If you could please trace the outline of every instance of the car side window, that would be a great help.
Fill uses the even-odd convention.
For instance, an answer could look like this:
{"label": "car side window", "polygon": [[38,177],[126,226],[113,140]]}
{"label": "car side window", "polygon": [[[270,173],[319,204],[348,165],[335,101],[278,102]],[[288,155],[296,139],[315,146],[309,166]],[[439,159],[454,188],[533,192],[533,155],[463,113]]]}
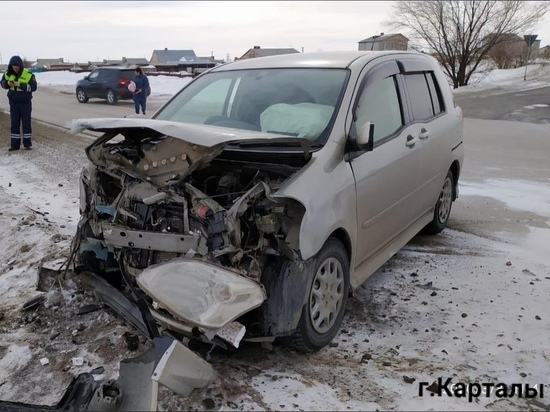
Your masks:
{"label": "car side window", "polygon": [[395,76],[391,76],[380,80],[366,87],[361,93],[356,110],[357,121],[356,126],[358,131],[368,121],[374,122],[374,143],[383,139],[393,134],[403,126],[403,119],[402,112]]}
{"label": "car side window", "polygon": [[99,75],[99,71],[97,70],[94,71],[90,74],[88,78],[91,80],[93,80],[97,79]]}
{"label": "car side window", "polygon": [[433,72],[426,73],[426,77],[428,84],[432,102],[434,113],[436,116],[441,113],[445,111],[444,103],[440,89],[434,74]]}
{"label": "car side window", "polygon": [[98,78],[101,79],[105,79],[110,77],[109,74],[109,72],[105,70],[101,70],[100,69]]}
{"label": "car side window", "polygon": [[432,99],[425,74],[423,73],[415,73],[413,74],[405,74],[404,77],[405,83],[409,94],[413,115],[413,121],[423,121],[434,117],[434,108],[432,104]]}

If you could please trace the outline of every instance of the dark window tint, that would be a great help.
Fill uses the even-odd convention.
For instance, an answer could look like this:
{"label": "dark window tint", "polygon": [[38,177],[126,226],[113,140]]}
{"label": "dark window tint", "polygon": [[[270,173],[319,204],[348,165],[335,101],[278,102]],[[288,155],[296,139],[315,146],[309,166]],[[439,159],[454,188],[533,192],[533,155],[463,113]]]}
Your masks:
{"label": "dark window tint", "polygon": [[425,74],[427,79],[433,106],[434,114],[437,115],[445,110],[440,90],[436,80],[434,74],[430,72]]}
{"label": "dark window tint", "polygon": [[99,73],[98,79],[103,79],[111,77],[109,72],[106,70],[100,70]]}
{"label": "dark window tint", "polygon": [[426,120],[432,118],[434,114],[432,106],[432,101],[425,75],[421,73],[419,74],[408,74],[404,76],[405,81],[409,94],[412,107],[414,121]]}
{"label": "dark window tint", "polygon": [[403,124],[401,108],[394,76],[391,76],[376,82],[367,87],[362,93],[359,99],[356,111],[357,119],[356,127],[358,132],[364,124],[369,121],[374,123],[374,141],[376,142],[395,133]]}

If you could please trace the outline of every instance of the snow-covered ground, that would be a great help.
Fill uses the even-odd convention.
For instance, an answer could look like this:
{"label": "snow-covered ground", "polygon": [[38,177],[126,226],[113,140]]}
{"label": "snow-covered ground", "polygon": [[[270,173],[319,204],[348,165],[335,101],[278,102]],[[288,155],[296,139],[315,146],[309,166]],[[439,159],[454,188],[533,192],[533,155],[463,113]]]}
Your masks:
{"label": "snow-covered ground", "polygon": [[[488,239],[449,229],[431,241],[421,237],[410,243],[372,277],[351,300],[341,332],[329,348],[309,356],[289,353],[277,348],[274,352],[217,359],[218,380],[186,404],[163,403],[165,410],[205,408],[204,398],[214,399],[215,410],[268,410],[505,410],[526,408],[525,399],[497,399],[493,396],[480,398],[479,402],[469,403],[463,398],[418,396],[418,384],[452,376],[454,382],[548,383],[550,364],[550,329],[547,309],[550,292],[550,259],[539,241],[546,238],[550,227],[550,187],[546,185],[520,185],[510,181],[493,180],[483,183],[461,182],[461,202],[479,195],[502,201],[510,208],[540,215],[548,221],[547,228],[531,228],[531,235],[508,243]],[[0,152],[0,313],[17,312],[21,304],[36,294],[37,270],[39,265],[55,268],[65,260],[78,219],[78,174],[86,159],[80,148],[50,146],[28,153]],[[55,367],[74,375],[103,365],[108,372],[115,365],[77,345],[65,350],[72,356],[84,356],[87,363],[82,367],[54,364],[61,352],[47,352],[57,341],[36,343],[26,335],[29,325],[23,321],[15,327],[3,324],[0,315],[0,399],[50,404],[59,398],[45,389],[39,399],[34,392],[16,379],[31,370],[38,371],[36,385],[62,386],[60,382],[50,382]],[[523,69],[491,72],[458,92],[515,87],[523,77]],[[36,74],[39,85],[71,89],[84,73],[46,72]],[[190,80],[164,76],[150,76],[153,94],[173,95]],[[550,85],[550,68],[532,65],[527,75],[534,78],[532,85]],[[72,300],[74,289],[64,290],[63,299]],[[38,360],[49,356],[50,364],[42,366]],[[121,334],[123,329],[113,326],[113,334]],[[45,331],[54,330],[56,325],[44,325]]]}
{"label": "snow-covered ground", "polygon": [[[84,72],[76,73],[68,71],[52,71],[48,72],[34,73],[40,87],[42,86],[58,88],[62,90],[69,90],[73,93],[77,82],[85,76],[90,74],[90,72]],[[189,77],[179,77],[163,75],[156,76],[148,76],[151,87],[151,94],[154,96],[172,96],[192,79]]]}
{"label": "snow-covered ground", "polygon": [[496,89],[513,90],[527,90],[550,86],[550,60],[541,63],[533,64],[528,64],[526,73],[525,67],[513,69],[495,69],[485,65],[480,67],[478,71],[473,74],[468,85],[454,90],[454,93],[464,93]]}

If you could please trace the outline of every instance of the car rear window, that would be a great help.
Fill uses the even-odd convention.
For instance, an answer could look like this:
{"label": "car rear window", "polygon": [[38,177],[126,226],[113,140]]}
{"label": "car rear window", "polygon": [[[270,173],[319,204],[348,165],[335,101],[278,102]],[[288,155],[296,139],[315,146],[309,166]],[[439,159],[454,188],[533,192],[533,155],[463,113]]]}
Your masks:
{"label": "car rear window", "polygon": [[414,121],[424,121],[436,116],[445,110],[440,90],[432,72],[425,72],[423,73],[416,73],[406,74],[404,78],[409,93],[413,114]]}
{"label": "car rear window", "polygon": [[404,77],[409,94],[413,113],[413,117],[415,121],[427,120],[434,116],[434,112],[431,98],[426,79],[424,73],[416,73],[414,74],[406,74]]}
{"label": "car rear window", "polygon": [[439,86],[435,77],[434,73],[426,73],[426,77],[427,79],[433,106],[434,114],[437,115],[445,111],[444,103]]}

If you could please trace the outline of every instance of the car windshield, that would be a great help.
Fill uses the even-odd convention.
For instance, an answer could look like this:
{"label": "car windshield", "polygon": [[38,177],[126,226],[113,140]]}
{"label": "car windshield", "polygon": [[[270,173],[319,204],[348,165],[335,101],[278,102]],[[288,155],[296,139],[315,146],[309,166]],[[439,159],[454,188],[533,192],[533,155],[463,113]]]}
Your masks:
{"label": "car windshield", "polygon": [[208,73],[196,79],[183,89],[164,107],[154,117],[160,120],[211,125],[238,129],[258,131],[308,139],[313,142],[323,144],[327,139],[349,72],[344,69],[307,69],[274,68],[270,69],[238,70]]}

